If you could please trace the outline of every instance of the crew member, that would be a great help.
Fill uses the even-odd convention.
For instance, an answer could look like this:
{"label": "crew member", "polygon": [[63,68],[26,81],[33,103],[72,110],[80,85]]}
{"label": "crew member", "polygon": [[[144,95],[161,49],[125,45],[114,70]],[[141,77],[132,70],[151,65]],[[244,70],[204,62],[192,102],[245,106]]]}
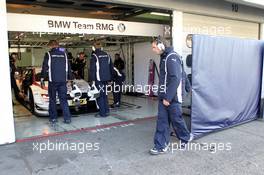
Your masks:
{"label": "crew member", "polygon": [[57,93],[60,101],[60,105],[63,112],[64,119],[64,123],[68,124],[71,123],[71,116],[68,105],[67,98],[67,88],[66,84],[69,79],[72,79],[71,70],[70,63],[69,65],[67,54],[64,48],[60,48],[58,42],[55,40],[50,40],[48,44],[50,51],[49,51],[45,54],[44,59],[42,66],[41,77],[41,86],[43,87],[45,86],[44,82],[44,78],[47,77],[49,78],[48,86],[49,104],[49,121],[53,124],[57,122],[56,95]]}
{"label": "crew member", "polygon": [[97,98],[97,102],[99,109],[99,114],[96,114],[95,117],[107,117],[109,114],[109,108],[107,94],[107,87],[108,83],[112,80],[113,68],[111,58],[107,53],[102,50],[101,42],[99,41],[95,41],[93,46],[94,50],[94,51],[91,56],[90,67],[90,79],[95,85],[99,91],[101,95]]}
{"label": "crew member", "polygon": [[10,66],[10,73],[11,83],[11,87],[13,90],[16,100],[20,101],[18,100],[20,100],[22,95],[18,87],[16,82],[15,75],[16,69],[17,71],[16,65],[17,55],[18,57],[17,53],[11,53],[10,58],[9,56]]}
{"label": "crew member", "polygon": [[113,92],[114,102],[111,106],[112,108],[119,107],[120,107],[121,102],[122,88],[123,82],[125,81],[125,77],[124,70],[125,64],[124,62],[118,53],[116,53],[115,56],[114,64],[113,79]]}
{"label": "crew member", "polygon": [[84,52],[80,52],[77,58],[74,60],[72,69],[73,69],[75,76],[78,79],[84,79],[84,68],[86,64],[86,59],[85,54]]}
{"label": "crew member", "polygon": [[182,99],[182,91],[181,93],[183,79],[182,68],[181,60],[178,54],[174,52],[172,47],[167,47],[164,40],[159,37],[152,42],[152,49],[156,54],[160,55],[160,67],[159,88],[158,97],[159,101],[158,108],[158,114],[156,130],[154,138],[154,148],[150,149],[150,154],[156,155],[168,152],[170,137],[170,121],[177,136],[180,141],[181,145],[185,146],[191,138],[185,122],[182,116],[182,111],[181,107]]}

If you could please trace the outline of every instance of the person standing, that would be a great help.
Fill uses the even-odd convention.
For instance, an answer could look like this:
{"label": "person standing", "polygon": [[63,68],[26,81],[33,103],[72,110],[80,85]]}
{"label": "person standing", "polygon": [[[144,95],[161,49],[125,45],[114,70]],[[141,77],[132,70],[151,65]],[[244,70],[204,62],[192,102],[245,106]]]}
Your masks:
{"label": "person standing", "polygon": [[92,81],[93,82],[100,93],[100,95],[97,99],[97,103],[99,108],[99,114],[96,114],[95,117],[107,117],[109,114],[109,108],[107,94],[107,88],[108,82],[112,80],[113,68],[111,58],[107,53],[102,50],[101,42],[99,41],[95,41],[94,44],[94,50],[91,56],[90,67],[90,81]]}
{"label": "person standing", "polygon": [[41,75],[41,85],[42,89],[45,85],[44,82],[44,78],[47,77],[49,78],[48,86],[49,104],[49,121],[53,124],[57,122],[57,111],[56,106],[57,108],[56,99],[56,94],[58,94],[59,99],[61,108],[63,112],[64,119],[64,123],[68,124],[71,123],[71,116],[68,105],[67,98],[67,81],[72,79],[70,64],[69,65],[67,54],[64,48],[60,48],[58,42],[55,40],[50,40],[48,44],[50,51],[49,51],[45,54],[42,66]]}
{"label": "person standing", "polygon": [[124,62],[118,53],[116,53],[115,56],[114,64],[113,79],[113,94],[114,102],[111,106],[111,108],[120,107],[121,102],[122,88],[123,82],[125,81],[125,77],[124,70],[125,64]]}
{"label": "person standing", "polygon": [[16,66],[16,61],[18,56],[17,53],[11,53],[10,58],[9,56],[10,66],[10,75],[11,83],[11,87],[13,90],[16,100],[19,101],[21,100],[22,95],[17,85],[15,77],[15,73],[17,69]]}
{"label": "person standing", "polygon": [[78,57],[74,60],[73,64],[73,68],[72,68],[77,79],[84,79],[84,68],[86,64],[86,59],[85,54],[84,52],[80,52],[78,55]]}
{"label": "person standing", "polygon": [[155,155],[165,153],[168,151],[170,139],[170,121],[178,138],[184,147],[190,140],[190,133],[188,130],[182,115],[181,102],[182,104],[182,91],[181,93],[182,85],[182,67],[180,58],[176,52],[175,53],[172,47],[167,47],[164,40],[159,37],[153,40],[152,45],[152,49],[156,54],[160,55],[160,67],[159,88],[158,97],[159,101],[158,106],[158,113],[157,124],[155,133],[154,138],[154,147],[150,150],[150,154]]}

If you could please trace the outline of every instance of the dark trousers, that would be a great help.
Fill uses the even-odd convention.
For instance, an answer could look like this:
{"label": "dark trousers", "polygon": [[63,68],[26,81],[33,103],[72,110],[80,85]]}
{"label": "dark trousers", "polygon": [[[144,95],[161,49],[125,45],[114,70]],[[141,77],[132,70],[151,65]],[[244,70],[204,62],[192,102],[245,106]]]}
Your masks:
{"label": "dark trousers", "polygon": [[11,87],[14,91],[14,93],[16,100],[20,101],[18,100],[20,100],[19,93],[20,91],[16,83],[16,81],[14,77],[15,76],[11,74]]}
{"label": "dark trousers", "polygon": [[175,132],[177,136],[180,141],[187,143],[190,137],[190,133],[188,130],[184,120],[182,116],[182,111],[181,104],[174,101],[167,107],[163,105],[163,103],[160,99],[158,106],[158,114],[156,130],[154,138],[154,144],[157,149],[162,149],[169,143],[170,139],[170,121]]}
{"label": "dark trousers", "polygon": [[100,81],[96,81],[95,84],[96,88],[100,91],[100,95],[97,99],[97,103],[99,107],[99,112],[100,116],[105,117],[109,111],[108,99],[107,94],[107,90],[106,92],[107,84],[109,83],[102,81],[104,82]]}
{"label": "dark trousers", "polygon": [[49,114],[50,120],[54,119],[58,118],[57,117],[56,93],[57,91],[60,103],[61,108],[63,112],[64,120],[66,120],[71,119],[71,115],[69,109],[67,99],[67,89],[66,82],[49,82],[48,88],[49,102]]}
{"label": "dark trousers", "polygon": [[114,82],[113,87],[113,92],[114,104],[117,104],[118,102],[119,106],[121,102],[122,88],[122,81],[121,84],[117,82]]}

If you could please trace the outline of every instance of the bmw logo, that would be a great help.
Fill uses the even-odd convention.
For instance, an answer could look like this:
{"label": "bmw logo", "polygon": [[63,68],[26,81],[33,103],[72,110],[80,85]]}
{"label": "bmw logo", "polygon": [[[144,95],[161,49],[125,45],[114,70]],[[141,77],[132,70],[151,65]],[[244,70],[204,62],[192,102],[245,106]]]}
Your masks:
{"label": "bmw logo", "polygon": [[126,26],[122,23],[120,23],[117,28],[118,28],[118,31],[122,33],[126,30]]}

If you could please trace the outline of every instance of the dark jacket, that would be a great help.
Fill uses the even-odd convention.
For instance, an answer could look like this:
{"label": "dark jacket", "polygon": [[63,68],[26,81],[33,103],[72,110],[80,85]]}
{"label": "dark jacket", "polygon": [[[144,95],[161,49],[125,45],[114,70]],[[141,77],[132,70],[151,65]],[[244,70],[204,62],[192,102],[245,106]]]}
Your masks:
{"label": "dark jacket", "polygon": [[69,79],[72,79],[71,68],[67,56],[67,54],[63,48],[53,48],[45,54],[42,66],[41,77],[44,78],[49,77],[49,82],[65,82]]}
{"label": "dark jacket", "polygon": [[14,91],[16,98],[17,96],[20,91],[16,83],[15,77],[15,73],[17,69],[14,62],[12,58],[10,56],[9,60],[10,58],[10,70],[11,84],[11,88],[15,89],[14,90]]}
{"label": "dark jacket", "polygon": [[174,100],[177,102],[181,103],[182,101],[182,67],[181,60],[178,54],[174,52],[172,47],[170,47],[165,49],[164,53],[161,54],[160,61],[160,68],[159,89],[159,99],[165,99],[169,101],[170,102]]}
{"label": "dark jacket", "polygon": [[125,67],[125,64],[123,60],[119,57],[119,58],[114,61],[114,67],[116,67],[119,71],[123,71]]}
{"label": "dark jacket", "polygon": [[80,78],[84,79],[84,68],[86,64],[86,60],[84,59],[82,60],[78,58],[72,63],[72,69],[73,71],[77,71],[78,73],[78,78]]}
{"label": "dark jacket", "polygon": [[125,80],[125,74],[121,71],[120,71],[115,67],[114,66],[113,76],[112,74],[112,79],[115,83],[120,85],[121,83],[122,85]]}
{"label": "dark jacket", "polygon": [[111,58],[108,54],[100,49],[96,49],[92,54],[91,56],[90,67],[90,81],[110,81],[112,80],[113,70],[113,66]]}

